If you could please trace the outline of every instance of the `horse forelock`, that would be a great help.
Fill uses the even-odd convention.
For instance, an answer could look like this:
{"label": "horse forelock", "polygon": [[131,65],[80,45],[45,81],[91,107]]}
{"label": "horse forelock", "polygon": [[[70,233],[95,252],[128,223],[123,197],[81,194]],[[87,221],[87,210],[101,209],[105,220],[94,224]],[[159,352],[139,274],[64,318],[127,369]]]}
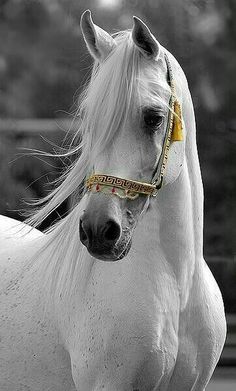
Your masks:
{"label": "horse forelock", "polygon": [[114,140],[120,129],[125,129],[127,120],[134,116],[142,105],[144,100],[162,100],[158,93],[159,87],[164,88],[165,82],[161,86],[161,81],[158,77],[158,68],[157,59],[155,63],[144,58],[133,42],[130,30],[116,34],[117,47],[110,54],[106,60],[101,64],[95,63],[89,85],[84,92],[80,107],[80,109],[83,114],[82,131],[84,142],[84,150],[88,155],[91,169],[96,158],[109,144],[111,140]]}
{"label": "horse forelock", "polygon": [[90,154],[90,160],[93,160],[109,143],[116,135],[119,129],[124,126],[128,118],[132,116],[137,104],[137,86],[136,82],[139,78],[140,66],[140,56],[138,51],[133,43],[129,32],[124,33],[116,37],[118,44],[116,48],[103,63],[99,64],[95,63],[90,82],[81,105],[81,107],[84,112],[83,131],[85,143],[89,148]]}

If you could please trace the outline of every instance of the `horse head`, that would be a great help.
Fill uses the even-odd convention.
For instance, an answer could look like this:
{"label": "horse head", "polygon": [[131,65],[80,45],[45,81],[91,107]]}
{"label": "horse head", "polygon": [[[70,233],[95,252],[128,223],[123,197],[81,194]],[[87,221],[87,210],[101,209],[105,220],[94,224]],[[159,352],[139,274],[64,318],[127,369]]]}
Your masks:
{"label": "horse head", "polygon": [[181,143],[173,141],[173,126],[181,126],[180,132],[183,132],[180,111],[174,110],[178,95],[178,108],[181,104],[181,89],[175,89],[171,62],[175,61],[158,42],[147,27],[139,18],[134,17],[133,30],[118,33],[112,36],[93,23],[90,12],[86,10],[81,19],[81,29],[88,49],[95,61],[92,75],[82,107],[82,121],[85,131],[85,147],[89,156],[86,199],[85,206],[80,221],[80,239],[92,256],[101,260],[114,261],[123,258],[131,248],[133,232],[142,214],[158,200],[154,196],[163,184],[165,186],[176,180],[179,175],[184,157],[184,143],[182,133],[180,137]]}

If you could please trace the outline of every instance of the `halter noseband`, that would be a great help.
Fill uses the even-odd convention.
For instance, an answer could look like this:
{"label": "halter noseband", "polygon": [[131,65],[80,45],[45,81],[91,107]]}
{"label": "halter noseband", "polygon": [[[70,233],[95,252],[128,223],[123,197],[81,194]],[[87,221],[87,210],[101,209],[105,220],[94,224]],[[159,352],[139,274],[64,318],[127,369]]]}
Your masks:
{"label": "halter noseband", "polygon": [[164,174],[166,167],[168,158],[168,154],[171,141],[182,141],[183,139],[182,123],[181,108],[176,96],[173,74],[171,65],[169,59],[165,53],[165,58],[167,66],[167,73],[168,81],[171,91],[171,95],[169,103],[169,111],[167,127],[164,139],[161,155],[153,175],[151,184],[104,174],[92,174],[85,182],[88,191],[97,192],[102,192],[108,194],[114,194],[120,198],[133,200],[137,198],[140,194],[148,196],[156,196],[158,192],[161,188],[163,183]]}

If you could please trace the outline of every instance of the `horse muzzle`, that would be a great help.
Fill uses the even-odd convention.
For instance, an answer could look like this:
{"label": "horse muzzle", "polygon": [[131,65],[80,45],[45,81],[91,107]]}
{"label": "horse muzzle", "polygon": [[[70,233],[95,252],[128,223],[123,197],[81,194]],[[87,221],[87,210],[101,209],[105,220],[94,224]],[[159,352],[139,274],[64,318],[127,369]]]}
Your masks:
{"label": "horse muzzle", "polygon": [[84,212],[80,219],[79,231],[81,243],[85,246],[90,254],[96,258],[105,261],[116,261],[122,259],[128,252],[131,246],[130,230],[128,228],[122,229],[122,220],[117,212],[117,209],[111,208],[110,213],[106,213],[107,208],[104,208],[101,202],[95,209],[90,205]]}

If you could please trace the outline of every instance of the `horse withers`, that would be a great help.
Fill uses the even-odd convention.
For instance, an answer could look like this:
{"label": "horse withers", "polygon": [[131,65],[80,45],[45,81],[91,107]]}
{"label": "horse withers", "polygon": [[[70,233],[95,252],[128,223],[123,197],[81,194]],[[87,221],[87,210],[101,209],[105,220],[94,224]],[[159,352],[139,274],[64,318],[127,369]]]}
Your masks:
{"label": "horse withers", "polygon": [[[70,195],[76,200],[69,214],[43,234],[27,225],[5,218],[0,219],[1,237],[0,391],[73,391],[77,390],[88,391],[201,391],[205,390],[221,354],[226,332],[224,309],[220,291],[203,257],[203,191],[196,144],[194,111],[186,79],[182,70],[172,55],[161,46],[144,23],[134,16],[134,29],[110,35],[92,22],[90,11],[86,11],[81,17],[81,28],[88,49],[95,61],[90,81],[83,93],[77,114],[81,119],[76,139],[83,140],[70,151],[77,156],[58,186],[42,202],[28,223],[36,226]],[[74,196],[82,191],[82,198]]]}

